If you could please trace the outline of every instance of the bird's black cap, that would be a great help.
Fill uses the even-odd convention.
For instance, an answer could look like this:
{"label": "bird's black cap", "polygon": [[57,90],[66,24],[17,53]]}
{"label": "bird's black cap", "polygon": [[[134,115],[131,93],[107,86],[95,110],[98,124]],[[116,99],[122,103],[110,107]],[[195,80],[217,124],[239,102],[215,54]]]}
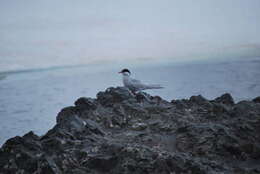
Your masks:
{"label": "bird's black cap", "polygon": [[130,74],[132,73],[127,69],[123,69],[120,73],[128,72]]}

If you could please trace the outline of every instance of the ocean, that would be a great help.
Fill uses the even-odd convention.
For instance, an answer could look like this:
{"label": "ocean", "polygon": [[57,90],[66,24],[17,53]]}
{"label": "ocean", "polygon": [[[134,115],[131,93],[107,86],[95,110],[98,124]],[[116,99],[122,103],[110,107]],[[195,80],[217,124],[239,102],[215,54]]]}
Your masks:
{"label": "ocean", "polygon": [[129,68],[132,72],[133,77],[146,83],[155,84],[161,84],[165,88],[157,90],[147,90],[146,92],[152,95],[157,95],[169,101],[176,99],[188,98],[193,95],[201,95],[209,99],[213,99],[225,93],[231,93],[236,102],[243,100],[249,100],[260,95],[260,58],[254,58],[250,59],[244,59],[213,61],[176,63],[170,62],[142,64],[130,64],[126,67],[126,63],[109,64],[103,63],[88,65],[55,67],[51,67],[34,69],[27,69],[0,73],[0,146],[9,138],[16,136],[21,136],[31,130],[39,135],[43,134],[55,125],[57,113],[64,107],[73,105],[76,99],[80,97],[95,97],[98,92],[110,87],[122,86],[121,76],[117,72],[124,68]]}

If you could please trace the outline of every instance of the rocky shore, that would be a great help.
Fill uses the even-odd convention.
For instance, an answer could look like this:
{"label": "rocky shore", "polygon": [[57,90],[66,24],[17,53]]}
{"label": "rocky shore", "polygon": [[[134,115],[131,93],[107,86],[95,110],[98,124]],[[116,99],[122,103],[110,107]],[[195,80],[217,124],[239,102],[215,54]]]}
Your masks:
{"label": "rocky shore", "polygon": [[30,132],[21,137],[17,136],[6,141],[0,150],[0,174],[82,174],[87,173],[100,174],[104,173],[127,174],[138,173],[157,174],[178,174],[182,173],[207,174],[229,173],[242,174],[260,174],[260,96],[250,101],[234,102],[231,95],[225,94],[213,100],[208,100],[201,96],[193,96],[189,99],[166,101],[157,96],[151,96],[145,93],[140,93],[134,96],[125,87],[109,88],[104,92],[99,92],[96,99],[88,98],[79,98],[74,105],[61,110],[57,117],[57,124],[43,136],[38,136]]}

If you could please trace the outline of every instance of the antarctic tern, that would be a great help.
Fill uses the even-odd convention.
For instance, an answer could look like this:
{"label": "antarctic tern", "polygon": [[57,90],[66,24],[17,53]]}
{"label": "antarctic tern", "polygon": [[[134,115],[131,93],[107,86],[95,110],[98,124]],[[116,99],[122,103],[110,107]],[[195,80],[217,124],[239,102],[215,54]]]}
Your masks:
{"label": "antarctic tern", "polygon": [[135,93],[143,90],[150,89],[159,89],[164,87],[161,86],[156,84],[150,85],[152,84],[145,84],[143,83],[139,80],[134,79],[130,77],[131,73],[128,69],[124,69],[118,73],[121,73],[123,77],[123,82],[124,86],[128,88],[131,92]]}

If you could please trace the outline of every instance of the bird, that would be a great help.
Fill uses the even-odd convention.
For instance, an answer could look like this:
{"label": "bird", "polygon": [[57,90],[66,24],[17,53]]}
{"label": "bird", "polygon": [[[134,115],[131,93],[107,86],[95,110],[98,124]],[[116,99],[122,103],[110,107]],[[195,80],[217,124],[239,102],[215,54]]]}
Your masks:
{"label": "bird", "polygon": [[159,89],[163,88],[162,86],[155,84],[145,84],[143,83],[139,80],[134,79],[129,76],[131,76],[131,72],[127,69],[123,69],[117,73],[121,73],[122,74],[124,87],[128,88],[129,90],[135,94],[137,92],[139,92],[143,90],[152,89]]}

